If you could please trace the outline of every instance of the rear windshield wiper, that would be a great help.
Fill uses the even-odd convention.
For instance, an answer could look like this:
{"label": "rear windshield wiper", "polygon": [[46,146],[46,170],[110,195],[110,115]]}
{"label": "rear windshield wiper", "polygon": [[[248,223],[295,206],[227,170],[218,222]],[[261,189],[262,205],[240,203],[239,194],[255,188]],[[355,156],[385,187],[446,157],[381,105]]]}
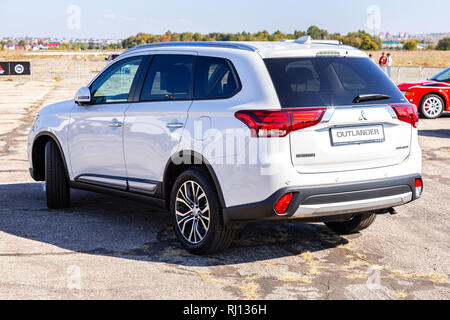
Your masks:
{"label": "rear windshield wiper", "polygon": [[388,95],[378,94],[360,94],[362,95],[358,95],[353,101],[353,103],[357,103],[370,101],[381,100],[389,99],[392,97]]}

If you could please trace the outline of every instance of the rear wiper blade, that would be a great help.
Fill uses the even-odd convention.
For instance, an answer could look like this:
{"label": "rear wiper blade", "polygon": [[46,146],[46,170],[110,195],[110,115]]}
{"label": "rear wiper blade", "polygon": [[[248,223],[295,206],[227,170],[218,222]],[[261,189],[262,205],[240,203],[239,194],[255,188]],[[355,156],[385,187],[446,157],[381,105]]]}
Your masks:
{"label": "rear wiper blade", "polygon": [[362,95],[358,95],[353,101],[353,103],[357,103],[370,101],[381,100],[389,99],[392,97],[388,95],[378,94],[360,94]]}

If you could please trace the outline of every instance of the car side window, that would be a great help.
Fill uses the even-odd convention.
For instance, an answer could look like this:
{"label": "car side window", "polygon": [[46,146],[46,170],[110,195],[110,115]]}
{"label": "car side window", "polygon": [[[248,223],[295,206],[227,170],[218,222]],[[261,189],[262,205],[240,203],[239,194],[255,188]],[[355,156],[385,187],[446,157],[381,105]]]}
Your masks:
{"label": "car side window", "polygon": [[133,82],[137,73],[139,67],[143,59],[142,57],[132,57],[134,58],[125,59],[116,63],[106,70],[91,86],[92,97],[92,104],[116,103],[127,102]]}
{"label": "car side window", "polygon": [[153,59],[143,87],[140,101],[163,101],[184,100],[188,100],[192,99],[195,57],[187,55],[156,55]]}
{"label": "car side window", "polygon": [[240,85],[233,71],[230,63],[226,59],[211,57],[198,57],[197,64],[194,99],[223,99],[231,97],[239,91]]}

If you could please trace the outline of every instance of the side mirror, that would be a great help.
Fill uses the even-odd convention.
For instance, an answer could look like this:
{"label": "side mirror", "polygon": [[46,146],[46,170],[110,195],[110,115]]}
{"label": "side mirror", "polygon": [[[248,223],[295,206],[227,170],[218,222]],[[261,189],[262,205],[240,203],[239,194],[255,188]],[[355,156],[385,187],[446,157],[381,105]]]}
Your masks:
{"label": "side mirror", "polygon": [[92,103],[91,102],[92,97],[91,94],[90,89],[87,87],[82,87],[77,91],[74,101],[75,99],[75,103],[79,104],[79,105]]}

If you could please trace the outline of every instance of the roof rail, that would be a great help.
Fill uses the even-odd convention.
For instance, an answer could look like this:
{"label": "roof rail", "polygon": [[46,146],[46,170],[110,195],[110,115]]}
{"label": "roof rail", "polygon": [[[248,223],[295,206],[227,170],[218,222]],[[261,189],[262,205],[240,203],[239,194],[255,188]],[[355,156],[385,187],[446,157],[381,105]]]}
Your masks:
{"label": "roof rail", "polygon": [[190,46],[197,47],[215,47],[237,49],[241,50],[254,51],[258,50],[253,46],[242,43],[230,42],[198,41],[187,41],[185,42],[181,41],[176,42],[171,42],[157,43],[145,44],[134,47],[127,50],[123,53],[127,53],[143,49],[159,48],[168,47]]}

